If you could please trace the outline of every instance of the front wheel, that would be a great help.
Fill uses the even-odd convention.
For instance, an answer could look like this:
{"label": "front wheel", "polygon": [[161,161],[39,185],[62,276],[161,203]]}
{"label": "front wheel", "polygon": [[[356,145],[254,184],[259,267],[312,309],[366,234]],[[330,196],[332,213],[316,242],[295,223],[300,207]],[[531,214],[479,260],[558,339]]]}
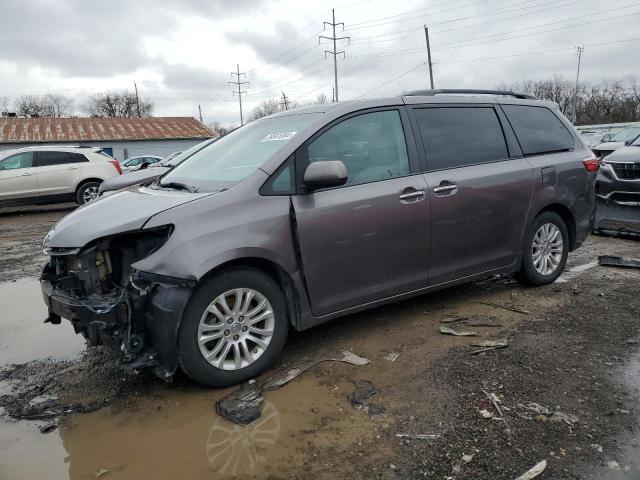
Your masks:
{"label": "front wheel", "polygon": [[534,286],[539,286],[552,283],[560,276],[564,269],[567,259],[569,247],[569,238],[566,225],[562,217],[553,212],[543,212],[535,218],[529,229],[525,242],[521,270],[516,274],[516,278],[523,284]]}
{"label": "front wheel", "polygon": [[229,386],[258,375],[270,366],[283,348],[288,333],[288,321],[284,296],[279,286],[270,276],[254,268],[242,267],[224,271],[206,281],[197,289],[185,310],[178,337],[179,356],[181,368],[191,379],[206,386],[221,387]]}

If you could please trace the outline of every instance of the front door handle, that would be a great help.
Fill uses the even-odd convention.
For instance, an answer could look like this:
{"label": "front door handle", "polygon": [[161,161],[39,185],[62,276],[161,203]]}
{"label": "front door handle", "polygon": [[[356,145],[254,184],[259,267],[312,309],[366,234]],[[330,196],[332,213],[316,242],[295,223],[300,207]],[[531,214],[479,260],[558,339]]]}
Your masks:
{"label": "front door handle", "polygon": [[80,167],[69,167],[66,169],[71,170],[75,170],[79,168]]}
{"label": "front door handle", "polygon": [[435,193],[443,193],[455,190],[458,187],[457,184],[442,184],[434,188],[433,191]]}
{"label": "front door handle", "polygon": [[34,175],[34,173],[23,173],[22,176],[30,176]]}
{"label": "front door handle", "polygon": [[410,192],[401,194],[398,198],[401,200],[406,200],[410,199],[423,197],[425,195],[425,191],[423,190],[418,190]]}

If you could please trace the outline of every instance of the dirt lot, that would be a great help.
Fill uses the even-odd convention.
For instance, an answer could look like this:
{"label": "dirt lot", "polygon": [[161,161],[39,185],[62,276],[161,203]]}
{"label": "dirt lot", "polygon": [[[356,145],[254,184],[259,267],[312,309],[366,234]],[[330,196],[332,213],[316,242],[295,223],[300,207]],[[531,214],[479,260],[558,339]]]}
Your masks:
{"label": "dirt lot", "polygon": [[[66,210],[28,209],[0,216],[0,344],[0,478],[103,478],[114,479],[166,478],[373,479],[514,479],[544,459],[548,467],[538,479],[640,479],[640,271],[597,266],[597,255],[607,254],[640,258],[640,242],[595,236],[571,256],[566,274],[552,286],[527,290],[508,278],[499,276],[344,318],[306,332],[293,334],[275,369],[295,365],[308,356],[327,359],[342,348],[371,360],[367,366],[325,362],[279,389],[266,394],[261,418],[243,428],[216,415],[214,403],[233,390],[205,390],[180,377],[167,385],[148,375],[128,376],[116,370],[112,353],[96,348],[86,352],[69,325],[41,325],[45,311],[35,279],[44,260],[38,249],[42,237]],[[506,339],[508,347],[474,354],[476,342]],[[441,326],[479,333],[475,336],[455,337],[438,332]],[[364,393],[358,409],[351,403],[352,393]],[[38,426],[58,426],[49,434],[40,434]],[[515,306],[520,312],[494,306]]]}

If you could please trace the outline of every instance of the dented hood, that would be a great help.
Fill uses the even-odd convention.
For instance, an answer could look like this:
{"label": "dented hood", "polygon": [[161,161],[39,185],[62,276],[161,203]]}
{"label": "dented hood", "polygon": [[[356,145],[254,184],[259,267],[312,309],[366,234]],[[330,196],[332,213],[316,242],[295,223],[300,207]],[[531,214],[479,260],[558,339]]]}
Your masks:
{"label": "dented hood", "polygon": [[172,208],[212,194],[213,193],[191,193],[184,191],[142,187],[129,190],[124,190],[109,196],[88,203],[72,212],[57,223],[45,238],[44,246],[52,248],[73,248],[82,247],[93,240],[115,234],[140,229],[152,216]]}

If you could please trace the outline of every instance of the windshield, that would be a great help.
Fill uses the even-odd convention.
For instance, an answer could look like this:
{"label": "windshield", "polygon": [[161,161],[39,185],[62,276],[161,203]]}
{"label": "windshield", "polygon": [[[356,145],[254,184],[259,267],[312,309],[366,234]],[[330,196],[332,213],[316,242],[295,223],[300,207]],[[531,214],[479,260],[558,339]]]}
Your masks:
{"label": "windshield", "polygon": [[631,127],[621,131],[613,137],[612,142],[625,142],[628,140],[632,140],[640,135],[640,127]]}
{"label": "windshield", "polygon": [[640,136],[636,138],[634,142],[631,143],[631,145],[636,146],[640,146]]}
{"label": "windshield", "polygon": [[197,144],[182,152],[176,155],[171,154],[160,161],[158,165],[166,167],[174,167],[179,164],[186,159],[209,144],[214,142],[219,138],[215,138],[206,140]]}
{"label": "windshield", "polygon": [[318,119],[321,113],[276,117],[255,121],[235,130],[203,149],[197,152],[162,178],[161,185],[172,183],[184,184],[201,191],[209,191],[226,188],[239,182],[254,172],[278,150],[307,128],[310,124]]}

